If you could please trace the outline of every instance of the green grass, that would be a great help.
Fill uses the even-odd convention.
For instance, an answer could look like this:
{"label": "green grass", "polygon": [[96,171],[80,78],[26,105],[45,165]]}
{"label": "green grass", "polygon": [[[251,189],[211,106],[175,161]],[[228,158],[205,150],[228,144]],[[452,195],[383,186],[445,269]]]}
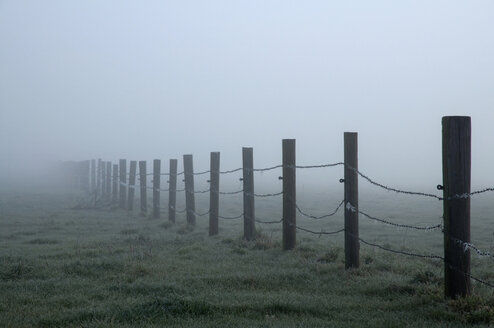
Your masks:
{"label": "green grass", "polygon": [[[494,323],[494,298],[492,289],[473,283],[474,295],[465,299],[450,301],[443,298],[443,263],[395,255],[361,245],[361,268],[348,271],[344,269],[343,235],[321,237],[301,232],[297,236],[297,248],[292,251],[281,251],[281,225],[258,226],[258,239],[250,242],[242,240],[242,221],[220,222],[220,235],[208,237],[207,217],[199,218],[194,230],[184,224],[185,218],[179,214],[175,225],[168,224],[167,218],[156,219],[112,208],[93,210],[76,207],[81,197],[72,195],[42,195],[2,193],[0,199],[0,327],[318,327],[444,327],[487,326]],[[397,249],[410,250],[424,254],[441,254],[442,241],[440,232],[419,232],[399,230],[368,222],[361,218],[361,238]],[[379,217],[391,212],[395,220],[410,223],[413,215],[416,224],[435,221],[440,214],[437,203],[414,206],[414,200],[394,204],[402,211],[383,206],[370,197],[362,199],[361,206]],[[472,239],[485,250],[492,248],[492,232],[486,208],[480,204],[472,222]],[[494,281],[493,261],[472,256],[472,274],[484,279]],[[340,215],[329,220],[315,222],[299,217],[298,224],[315,230],[335,230],[343,225]],[[279,212],[272,199],[257,203],[257,213],[264,218],[278,219]],[[300,197],[300,205],[312,212],[319,210],[325,201]],[[241,198],[233,198],[225,207],[232,216],[241,210]],[[202,210],[207,202],[207,197],[198,200],[198,208]]]}

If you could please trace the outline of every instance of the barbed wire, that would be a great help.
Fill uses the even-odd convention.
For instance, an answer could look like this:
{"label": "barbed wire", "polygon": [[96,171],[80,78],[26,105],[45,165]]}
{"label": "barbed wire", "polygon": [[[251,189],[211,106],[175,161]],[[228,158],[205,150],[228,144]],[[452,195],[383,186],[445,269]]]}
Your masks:
{"label": "barbed wire", "polygon": [[261,194],[251,193],[244,192],[246,195],[261,198],[271,197],[278,196],[283,194],[283,191],[276,193]]}
{"label": "barbed wire", "polygon": [[371,220],[372,220],[386,224],[401,228],[405,228],[419,230],[432,230],[442,228],[442,223],[432,226],[421,227],[404,224],[400,224],[389,221],[385,219],[378,218],[356,209],[353,205],[348,202],[347,201],[346,208],[346,209],[352,211],[352,212],[356,212]]}
{"label": "barbed wire", "polygon": [[219,174],[221,174],[221,175],[233,173],[243,170],[243,168],[241,167],[239,168],[238,168],[230,170],[224,171],[220,171]]}
{"label": "barbed wire", "polygon": [[482,194],[483,193],[490,192],[494,191],[494,188],[484,188],[484,189],[476,191],[469,193],[458,194],[448,197],[448,200],[459,199],[463,199],[470,198],[474,195]]}
{"label": "barbed wire", "polygon": [[275,224],[283,222],[283,218],[279,220],[273,221],[267,221],[264,219],[262,220],[255,218],[254,221],[261,224]]}
{"label": "barbed wire", "polygon": [[315,165],[307,165],[303,166],[299,165],[293,166],[288,166],[286,167],[292,168],[294,167],[298,169],[303,169],[322,168],[331,167],[343,165],[345,164],[342,162],[336,162],[334,163],[325,164]]}
{"label": "barbed wire", "polygon": [[299,204],[296,204],[296,208],[299,213],[304,216],[313,219],[318,220],[333,216],[336,214],[344,203],[344,200],[342,200],[333,212],[320,216],[316,216],[308,214],[302,211],[298,205]]}
{"label": "barbed wire", "polygon": [[227,217],[219,215],[217,216],[221,219],[228,220],[233,220],[238,219],[244,216],[244,213],[241,213],[240,215],[232,217]]}
{"label": "barbed wire", "polygon": [[273,170],[278,168],[282,168],[284,166],[282,165],[278,165],[274,166],[265,168],[255,169],[250,170],[249,168],[249,170],[245,169],[245,170],[249,171],[258,172],[263,172]]}
{"label": "barbed wire", "polygon": [[222,195],[232,195],[242,193],[244,190],[243,189],[241,190],[230,192],[223,192],[219,191],[218,193]]}
{"label": "barbed wire", "polygon": [[477,254],[478,256],[482,257],[486,257],[491,259],[494,260],[494,256],[489,252],[488,251],[484,251],[480,249],[472,243],[463,241],[450,235],[449,234],[449,238],[453,240],[456,244],[460,244],[460,245],[463,249],[464,252],[466,252],[470,249],[474,250]]}
{"label": "barbed wire", "polygon": [[200,213],[193,210],[189,210],[188,212],[193,213],[195,215],[200,217],[208,215],[210,212],[210,210],[206,211],[208,212]]}
{"label": "barbed wire", "polygon": [[333,231],[329,231],[331,232],[320,230],[322,231],[315,231],[300,227],[296,225],[296,229],[313,234],[321,236],[322,235],[332,235],[340,233],[345,231],[345,229],[343,228],[339,230]]}
{"label": "barbed wire", "polygon": [[415,195],[433,198],[440,200],[443,200],[443,198],[434,194],[427,193],[402,190],[384,185],[373,180],[367,176],[357,169],[349,166],[347,167],[352,170],[373,185],[379,187],[388,191],[392,191],[398,193],[411,195]]}
{"label": "barbed wire", "polygon": [[205,189],[207,190],[190,191],[186,191],[190,194],[200,194],[207,193],[211,191],[210,189]]}

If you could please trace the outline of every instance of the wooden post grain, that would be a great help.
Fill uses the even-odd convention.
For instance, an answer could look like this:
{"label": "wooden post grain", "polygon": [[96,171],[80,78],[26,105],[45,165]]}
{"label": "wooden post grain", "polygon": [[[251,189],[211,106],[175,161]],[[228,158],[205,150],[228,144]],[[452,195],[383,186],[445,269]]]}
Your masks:
{"label": "wooden post grain", "polygon": [[159,218],[160,216],[160,194],[161,164],[161,160],[157,159],[156,158],[153,162],[153,217],[155,218]]}
{"label": "wooden post grain", "polygon": [[290,250],[295,248],[296,242],[296,170],[295,166],[296,164],[295,139],[283,139],[282,144],[283,179],[283,250]]}
{"label": "wooden post grain", "polygon": [[119,180],[118,176],[119,172],[119,165],[117,164],[113,164],[113,176],[112,196],[112,203],[117,204],[118,199],[118,195],[119,187],[118,189],[119,183],[118,179]]}
{"label": "wooden post grain", "polygon": [[242,150],[243,164],[243,194],[244,216],[244,239],[249,240],[255,239],[256,232],[255,227],[255,213],[254,190],[254,183],[253,160],[253,148],[244,147]]}
{"label": "wooden post grain", "polygon": [[119,204],[122,209],[126,209],[127,191],[127,174],[126,163],[126,159],[120,159],[119,162],[119,179],[120,185],[119,190],[120,202]]}
{"label": "wooden post grain", "polygon": [[191,226],[195,226],[196,221],[195,206],[194,182],[193,165],[193,156],[189,154],[187,155],[183,155],[184,170],[185,188],[186,207],[187,221],[187,225]]}
{"label": "wooden post grain", "polygon": [[347,269],[359,267],[359,241],[358,218],[358,176],[357,172],[358,168],[358,134],[354,132],[344,132],[344,188],[345,210],[344,214],[345,240],[345,268]]}
{"label": "wooden post grain", "polygon": [[169,173],[169,195],[168,210],[169,220],[170,222],[175,223],[176,219],[176,199],[177,177],[177,159],[170,159],[169,164],[170,164]]}
{"label": "wooden post grain", "polygon": [[218,231],[219,199],[219,182],[220,160],[220,152],[211,152],[210,156],[210,202],[209,225],[209,236],[217,235]]}
{"label": "wooden post grain", "polygon": [[139,161],[139,169],[140,191],[140,209],[141,213],[146,213],[147,211],[147,162],[145,161]]}
{"label": "wooden post grain", "polygon": [[134,203],[135,188],[136,184],[136,180],[137,162],[135,161],[130,161],[129,174],[129,186],[128,195],[127,206],[127,210],[132,211],[133,211]]}
{"label": "wooden post grain", "polygon": [[443,174],[444,245],[445,269],[445,297],[450,298],[464,297],[471,293],[470,270],[470,250],[464,246],[470,242],[470,197],[457,197],[461,195],[469,195],[471,186],[471,118],[463,116],[448,116],[442,118],[442,140]]}

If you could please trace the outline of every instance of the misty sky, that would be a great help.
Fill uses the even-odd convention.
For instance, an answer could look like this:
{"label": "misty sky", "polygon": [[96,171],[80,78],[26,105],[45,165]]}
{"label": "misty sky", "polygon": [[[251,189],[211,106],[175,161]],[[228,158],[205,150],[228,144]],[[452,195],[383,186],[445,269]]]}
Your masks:
{"label": "misty sky", "polygon": [[494,1],[285,1],[214,1],[44,1],[0,0],[0,172],[14,176],[18,169],[50,160],[79,160],[100,157],[110,160],[127,159],[180,158],[183,153],[193,153],[197,171],[208,167],[209,151],[221,151],[223,169],[241,166],[241,146],[254,146],[255,165],[259,167],[281,163],[281,138],[297,138],[297,163],[306,164],[342,161],[343,131],[359,131],[360,169],[381,181],[399,185],[410,183],[432,186],[441,182],[441,117],[445,115],[472,115],[473,143],[473,182],[477,187],[494,183],[494,128]]}

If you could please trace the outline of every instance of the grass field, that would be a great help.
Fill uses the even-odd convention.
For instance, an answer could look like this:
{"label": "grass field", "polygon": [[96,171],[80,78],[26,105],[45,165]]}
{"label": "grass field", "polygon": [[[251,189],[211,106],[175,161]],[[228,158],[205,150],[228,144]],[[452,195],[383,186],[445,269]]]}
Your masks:
{"label": "grass field", "polygon": [[[195,229],[187,229],[183,215],[177,215],[177,225],[168,224],[165,213],[160,220],[110,207],[95,209],[77,209],[83,199],[77,194],[40,194],[5,192],[0,194],[0,327],[320,327],[445,327],[486,326],[494,323],[494,290],[474,282],[474,296],[462,300],[452,301],[443,299],[443,266],[441,262],[408,257],[361,245],[361,269],[344,271],[343,235],[321,236],[298,232],[296,250],[281,251],[281,224],[258,226],[258,240],[251,242],[242,241],[242,221],[220,221],[220,235],[210,238],[207,234],[207,217],[199,218]],[[441,203],[433,200],[409,198],[387,193],[369,193],[361,195],[361,209],[373,215],[408,224],[431,225],[441,221]],[[361,217],[360,231],[363,239],[399,250],[442,255],[442,236],[440,231],[418,232],[373,223]],[[480,196],[472,201],[472,242],[486,250],[492,250],[494,242],[489,196]],[[333,209],[341,199],[334,194],[300,194],[299,205],[309,212],[320,215]],[[336,230],[342,227],[342,213],[332,218],[316,222],[299,216],[298,225],[315,230]],[[493,260],[472,255],[472,275],[494,282]],[[274,220],[280,217],[281,199],[257,200],[256,210],[259,217]],[[221,200],[222,215],[235,215],[242,212],[241,196]],[[208,199],[207,195],[198,198],[198,212],[203,210]]]}

